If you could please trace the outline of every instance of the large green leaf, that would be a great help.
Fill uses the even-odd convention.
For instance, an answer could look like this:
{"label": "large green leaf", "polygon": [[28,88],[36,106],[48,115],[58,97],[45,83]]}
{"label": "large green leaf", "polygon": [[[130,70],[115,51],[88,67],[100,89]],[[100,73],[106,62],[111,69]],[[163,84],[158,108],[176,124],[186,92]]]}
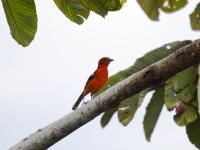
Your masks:
{"label": "large green leaf", "polygon": [[149,18],[153,20],[158,20],[159,16],[158,4],[156,0],[137,0],[139,4]]}
{"label": "large green leaf", "polygon": [[189,124],[186,126],[186,130],[188,137],[192,144],[193,143],[199,150],[200,148],[200,120],[199,118],[197,119],[193,122]]}
{"label": "large green leaf", "polygon": [[193,11],[191,15],[190,13],[190,20],[191,26],[193,30],[200,30],[200,2],[196,7],[194,11]]}
{"label": "large green leaf", "polygon": [[104,127],[108,124],[114,114],[117,110],[117,107],[115,107],[109,110],[104,113],[101,119],[101,126]]}
{"label": "large green leaf", "polygon": [[161,6],[159,7],[165,12],[170,13],[178,10],[182,8],[187,4],[187,0],[161,0],[159,1],[163,1]]}
{"label": "large green leaf", "polygon": [[166,83],[165,90],[165,96],[164,100],[167,108],[169,109],[167,110],[173,110],[176,105],[177,102],[181,102],[188,103],[192,101],[195,96],[197,88],[196,83],[197,71],[197,67],[193,66],[189,68],[182,71],[178,73],[167,81]]}
{"label": "large green leaf", "polygon": [[66,17],[67,17],[72,21],[78,24],[82,24],[84,21],[84,19],[87,19],[89,15],[90,12],[89,9],[85,8],[82,3],[81,4],[79,0],[54,0],[54,1],[59,9],[64,13]]}
{"label": "large green leaf", "polygon": [[108,12],[107,11],[104,7],[101,2],[101,0],[79,0],[84,6],[86,8],[92,11],[93,11],[98,14],[104,17],[106,16]]}
{"label": "large green leaf", "polygon": [[174,118],[175,122],[180,126],[184,126],[196,120],[198,116],[198,115],[194,107],[186,105],[185,104],[184,112],[179,115],[175,115]]}
{"label": "large green leaf", "polygon": [[33,39],[37,30],[37,18],[35,5],[34,0],[1,0],[3,5],[4,11],[6,15],[8,24],[9,24],[10,30],[12,36],[17,42],[23,46],[28,46]]}
{"label": "large green leaf", "polygon": [[150,141],[151,136],[155,127],[160,114],[164,103],[164,87],[159,87],[161,88],[156,89],[146,109],[146,112],[143,123],[145,134],[146,139],[149,141]]}
{"label": "large green leaf", "polygon": [[78,24],[82,24],[84,21],[84,19],[87,19],[89,15],[90,11],[94,11],[96,13],[104,17],[107,15],[108,11],[115,11],[121,9],[126,0],[54,0],[54,1],[59,9],[63,12],[66,17],[67,17],[72,21]]}
{"label": "large green leaf", "polygon": [[176,111],[176,115],[174,115],[174,119],[177,124],[181,126],[184,126],[192,122],[196,119],[197,119],[196,103],[197,84],[196,81],[197,83],[196,77],[197,79],[197,68],[196,66],[192,66],[178,73],[171,78],[166,82],[165,91],[165,96],[164,100],[167,108],[169,109],[167,110],[172,110],[175,108]]}
{"label": "large green leaf", "polygon": [[141,104],[143,101],[145,94],[146,96],[147,90],[146,90],[144,91],[143,91],[133,96],[126,99],[119,104],[118,111],[118,118],[120,123],[125,126],[128,125],[133,118],[138,108]]}
{"label": "large green leaf", "polygon": [[158,20],[159,18],[159,10],[161,10],[167,13],[170,13],[178,10],[182,8],[187,4],[187,0],[137,0],[139,4],[149,18],[153,20]]}
{"label": "large green leaf", "polygon": [[[133,74],[156,62],[169,55],[176,50],[190,43],[190,41],[181,41],[183,42],[176,41],[178,42],[174,42],[167,44],[166,44],[163,46],[153,50],[149,52],[142,57],[137,60],[134,65],[122,71],[121,71],[110,77],[106,85],[97,95],[111,86]],[[134,96],[125,100],[120,104],[120,108],[118,114],[120,122],[124,125],[126,125],[132,120],[133,116],[139,105],[137,105],[138,97],[139,96]],[[106,112],[105,113],[102,117],[106,117],[107,113],[109,115],[111,114]],[[129,105],[128,106],[128,107],[125,106]]]}
{"label": "large green leaf", "polygon": [[115,11],[121,9],[123,5],[126,1],[127,0],[102,0],[100,1],[101,3],[107,11]]}

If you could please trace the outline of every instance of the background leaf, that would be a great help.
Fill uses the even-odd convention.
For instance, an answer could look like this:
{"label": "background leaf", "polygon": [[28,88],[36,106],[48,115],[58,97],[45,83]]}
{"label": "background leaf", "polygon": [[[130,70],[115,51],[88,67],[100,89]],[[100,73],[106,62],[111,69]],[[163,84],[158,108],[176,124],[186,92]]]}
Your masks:
{"label": "background leaf", "polygon": [[193,30],[200,30],[200,2],[196,7],[194,11],[190,14],[190,20],[191,26]]}
{"label": "background leaf", "polygon": [[196,83],[197,73],[197,67],[193,66],[191,67],[186,69],[178,73],[171,78],[166,82],[165,91],[165,99],[164,97],[165,104],[168,110],[173,110],[177,102],[184,102],[188,103],[192,101],[196,94],[197,87]]}
{"label": "background leaf", "polygon": [[107,11],[113,11],[120,10],[125,2],[127,1],[125,0],[102,0],[100,1],[101,3]]}
{"label": "background leaf", "polygon": [[199,150],[200,148],[200,118],[197,119],[193,122],[191,123],[186,126],[186,130],[188,137],[192,144],[193,143]]}
{"label": "background leaf", "polygon": [[164,87],[159,87],[161,88],[156,89],[146,109],[146,113],[144,118],[143,125],[145,133],[145,136],[148,141],[150,141],[151,136],[155,127],[160,114],[164,103]]}
{"label": "background leaf", "polygon": [[101,2],[101,0],[79,0],[84,6],[86,8],[92,11],[93,11],[98,14],[102,16],[103,17],[105,17],[106,16],[108,12],[107,11],[104,7]]}
{"label": "background leaf", "polygon": [[159,7],[165,12],[170,13],[178,10],[182,8],[187,4],[187,0],[161,0],[159,1],[163,1],[161,6]]}
{"label": "background leaf", "polygon": [[159,18],[159,10],[161,10],[167,13],[170,13],[178,10],[182,8],[187,4],[187,0],[137,0],[139,4],[149,18],[153,20],[158,20]]}
{"label": "background leaf", "polygon": [[2,2],[5,14],[6,14],[7,21],[9,25],[10,31],[12,36],[17,42],[23,46],[28,46],[33,39],[37,30],[37,18],[35,5],[34,0],[2,0]]}
{"label": "background leaf", "polygon": [[114,114],[117,110],[117,107],[113,108],[105,112],[101,118],[101,126],[104,127],[108,124]]}
{"label": "background leaf", "polygon": [[159,18],[158,3],[157,4],[156,0],[137,0],[137,1],[148,17],[153,20],[158,20]]}
{"label": "background leaf", "polygon": [[54,0],[54,1],[57,6],[64,14],[64,15],[72,21],[78,24],[82,24],[84,21],[84,19],[87,19],[89,15],[90,12],[89,9],[85,8],[79,1],[80,0]]}
{"label": "background leaf", "polygon": [[147,90],[145,91],[143,91],[135,95],[124,100],[119,104],[118,111],[118,118],[120,123],[125,126],[128,125],[133,118],[138,108],[141,104],[147,92]]}
{"label": "background leaf", "polygon": [[184,126],[196,120],[198,116],[196,110],[195,111],[194,107],[186,105],[186,108],[184,112],[180,115],[174,116],[174,119],[177,124],[181,126]]}

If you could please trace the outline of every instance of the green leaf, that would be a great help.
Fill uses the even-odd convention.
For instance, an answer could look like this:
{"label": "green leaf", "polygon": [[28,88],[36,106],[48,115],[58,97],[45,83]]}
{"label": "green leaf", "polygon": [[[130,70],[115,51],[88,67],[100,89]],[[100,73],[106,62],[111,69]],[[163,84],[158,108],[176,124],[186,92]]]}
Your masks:
{"label": "green leaf", "polygon": [[159,19],[159,15],[158,6],[159,8],[157,1],[155,0],[137,0],[137,1],[148,17],[153,20],[157,20]]}
{"label": "green leaf", "polygon": [[102,16],[103,17],[105,17],[106,16],[108,12],[107,11],[104,7],[101,2],[101,0],[79,0],[84,6],[86,8],[92,11],[93,11],[98,14]]}
{"label": "green leaf", "polygon": [[101,3],[107,11],[113,11],[120,10],[125,2],[127,1],[125,0],[102,0],[100,1]]}
{"label": "green leaf", "polygon": [[173,84],[171,83],[167,83],[165,87],[165,92],[164,101],[166,106],[169,111],[173,110],[175,106],[176,103],[178,102],[177,97],[175,91],[174,93]]}
{"label": "green leaf", "polygon": [[190,14],[190,20],[191,26],[193,30],[200,30],[200,2],[196,7],[194,11]]}
{"label": "green leaf", "polygon": [[178,125],[183,126],[184,126],[192,122],[197,119],[198,116],[196,110],[195,111],[194,107],[186,105],[186,108],[184,112],[180,115],[175,115],[174,118],[175,121]]}
{"label": "green leaf", "polygon": [[169,110],[173,110],[177,102],[184,102],[188,103],[192,101],[192,100],[195,96],[197,87],[196,85],[197,69],[195,66],[193,66],[178,73],[171,78],[166,82],[165,91],[165,96],[164,100],[167,108]]}
{"label": "green leaf", "polygon": [[114,114],[117,110],[117,107],[116,107],[114,108],[113,108],[109,110],[104,113],[101,119],[101,126],[104,128],[109,122]]}
{"label": "green leaf", "polygon": [[54,1],[58,8],[62,11],[64,15],[70,19],[72,21],[78,24],[82,24],[84,21],[84,19],[87,19],[89,15],[90,12],[89,9],[85,8],[82,3],[81,4],[79,0],[54,0]]}
{"label": "green leaf", "polygon": [[200,118],[197,119],[193,122],[191,123],[186,126],[186,130],[188,137],[192,144],[193,143],[199,150],[200,148]]}
{"label": "green leaf", "polygon": [[145,136],[148,141],[150,141],[151,136],[155,127],[160,114],[164,103],[164,87],[159,87],[161,88],[156,89],[154,93],[152,98],[151,98],[150,102],[147,107],[146,109],[146,113],[144,118],[143,125],[145,133]]}
{"label": "green leaf", "polygon": [[182,8],[187,4],[187,0],[160,0],[163,1],[162,5],[159,7],[165,12],[170,13],[178,10]]}
{"label": "green leaf", "polygon": [[143,101],[145,94],[146,96],[147,91],[148,90],[144,91],[143,91],[133,96],[126,99],[121,102],[118,108],[118,118],[120,123],[125,126],[128,125],[133,118],[135,114],[135,113]]}
{"label": "green leaf", "polygon": [[197,68],[193,66],[190,67],[176,74],[173,79],[174,81],[173,80],[174,84],[173,82],[174,89],[177,93],[178,92],[182,90],[187,86],[191,84],[191,82],[194,83],[197,75]]}
{"label": "green leaf", "polygon": [[182,8],[187,4],[187,0],[137,0],[139,4],[149,18],[153,20],[158,20],[159,18],[159,9],[160,9],[165,12],[168,13],[170,13],[178,10]]}
{"label": "green leaf", "polygon": [[35,34],[37,30],[37,18],[35,5],[34,0],[2,0],[2,2],[4,10],[10,30],[12,36],[17,42],[23,46],[28,46],[34,38]]}

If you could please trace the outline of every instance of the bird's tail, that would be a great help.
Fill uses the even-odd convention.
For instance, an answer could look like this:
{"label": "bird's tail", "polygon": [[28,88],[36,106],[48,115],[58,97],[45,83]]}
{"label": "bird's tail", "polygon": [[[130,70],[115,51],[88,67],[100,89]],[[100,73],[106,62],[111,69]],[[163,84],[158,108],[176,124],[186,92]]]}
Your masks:
{"label": "bird's tail", "polygon": [[72,108],[72,110],[76,110],[81,101],[84,97],[85,96],[85,92],[83,91],[75,103]]}

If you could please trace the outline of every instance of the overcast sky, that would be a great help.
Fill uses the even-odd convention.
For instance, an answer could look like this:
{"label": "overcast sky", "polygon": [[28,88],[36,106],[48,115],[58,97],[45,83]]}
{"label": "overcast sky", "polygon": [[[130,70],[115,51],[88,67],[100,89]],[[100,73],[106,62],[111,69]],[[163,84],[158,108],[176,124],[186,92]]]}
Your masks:
{"label": "overcast sky", "polygon": [[[88,77],[96,69],[98,60],[103,56],[109,56],[115,60],[109,67],[109,71],[110,75],[128,67],[133,64],[136,59],[152,49],[172,41],[189,39],[192,40],[199,38],[199,32],[192,31],[190,27],[188,15],[194,8],[199,0],[194,0],[182,10],[172,14],[168,15],[161,13],[160,22],[153,22],[149,20],[135,1],[129,0],[125,5],[121,11],[107,14],[109,15],[104,19],[97,15],[92,13],[87,21],[81,26],[75,24],[69,21],[57,8],[52,0],[36,0],[38,19],[38,30],[34,40],[29,47],[23,48],[14,41],[11,37],[4,13],[2,7],[0,9],[0,91],[0,117],[1,121],[0,126],[0,150],[8,149],[11,146],[38,129],[43,127],[70,112],[73,104],[81,92]],[[148,96],[133,120],[127,127],[123,127],[118,121],[116,115],[106,128],[102,129],[99,122],[100,116],[93,120],[50,148],[50,150],[81,150],[85,149],[90,150],[120,150],[124,149],[129,150],[167,150],[171,149],[192,150],[197,150],[189,141],[185,132],[185,128],[179,127],[174,123],[173,118],[174,112],[170,113],[164,108],[150,143],[145,141],[142,123],[146,105],[148,104]]]}

